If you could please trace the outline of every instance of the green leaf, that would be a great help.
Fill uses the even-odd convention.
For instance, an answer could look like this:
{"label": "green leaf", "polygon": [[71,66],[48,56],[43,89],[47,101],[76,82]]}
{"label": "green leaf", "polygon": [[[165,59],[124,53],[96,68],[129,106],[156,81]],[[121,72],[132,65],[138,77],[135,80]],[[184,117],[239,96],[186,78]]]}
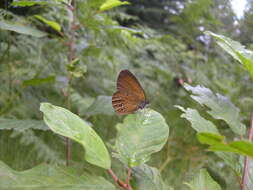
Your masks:
{"label": "green leaf", "polygon": [[58,23],[54,21],[50,21],[39,15],[35,15],[36,18],[41,21],[48,25],[52,28],[58,32],[61,32],[61,27]]}
{"label": "green leaf", "polygon": [[81,172],[76,169],[70,167],[58,166],[54,165],[42,164],[31,169],[23,171],[16,171],[8,167],[7,165],[0,161],[0,189],[3,190],[46,190],[65,190],[69,189],[78,190],[115,190],[115,187],[109,182],[102,177],[98,176],[93,176],[89,174],[85,173],[79,174]]}
{"label": "green leaf", "polygon": [[206,106],[212,110],[208,111],[207,111],[210,115],[216,119],[220,119],[225,121],[229,126],[232,130],[235,133],[239,135],[244,135],[246,130],[246,127],[240,121],[240,117],[239,113],[240,111],[228,98],[221,95],[217,93],[215,94],[209,89],[201,86],[199,85],[195,87],[185,84],[184,86],[186,90],[191,91],[193,95],[191,95],[192,98],[199,103],[204,106]]}
{"label": "green leaf", "polygon": [[51,104],[47,103],[41,103],[40,109],[44,114],[44,120],[47,125],[56,133],[70,138],[74,140],[83,145],[85,149],[85,153],[84,157],[86,161],[90,163],[106,169],[109,169],[111,165],[111,162],[109,154],[102,140],[96,133],[89,125],[86,121],[82,120],[81,118],[67,110],[61,107],[55,106]]}
{"label": "green leaf", "polygon": [[213,151],[232,152],[235,153],[251,157],[253,158],[253,143],[248,141],[243,140],[239,141],[234,141],[230,143],[228,143],[224,142],[225,137],[224,136],[216,135],[208,133],[198,133],[198,138],[201,143],[211,145],[209,148],[212,152]]}
{"label": "green leaf", "polygon": [[214,181],[207,171],[206,169],[201,169],[197,175],[195,175],[192,181],[188,183],[184,183],[189,187],[190,190],[221,190],[221,188],[218,183]]}
{"label": "green leaf", "polygon": [[40,85],[46,83],[54,83],[55,81],[55,76],[48,76],[50,77],[42,78],[35,78],[27,80],[24,80],[23,83],[24,86],[35,86]]}
{"label": "green leaf", "polygon": [[207,144],[211,145],[223,142],[225,138],[224,136],[219,135],[211,133],[205,133],[201,132],[203,133],[198,133],[197,136],[199,141],[203,144]]}
{"label": "green leaf", "polygon": [[134,179],[133,188],[135,189],[156,190],[164,190],[166,189],[162,180],[161,176],[159,172],[156,168],[151,167],[145,164],[133,168],[133,175]]}
{"label": "green leaf", "polygon": [[196,110],[190,108],[184,109],[183,107],[179,106],[174,106],[176,107],[180,109],[180,110],[184,112],[181,116],[181,117],[186,119],[191,122],[192,128],[198,132],[208,132],[212,133],[219,134],[219,133],[215,125],[211,122],[200,116],[199,112]]}
{"label": "green leaf", "polygon": [[8,130],[12,129],[22,131],[29,129],[45,130],[49,130],[49,129],[44,123],[42,120],[22,120],[12,119],[0,118],[0,130]]}
{"label": "green leaf", "polygon": [[21,34],[30,35],[36,37],[40,37],[38,38],[46,36],[47,34],[41,31],[26,25],[22,25],[21,23],[5,21],[1,20],[0,23],[0,29],[13,31]]}
{"label": "green leaf", "polygon": [[87,116],[98,115],[98,114],[113,115],[114,113],[114,109],[113,111],[111,100],[111,96],[98,96],[96,100],[92,103],[92,105],[85,110],[82,114]]}
{"label": "green leaf", "polygon": [[106,2],[105,2],[100,6],[99,11],[104,12],[102,11],[106,11],[115,7],[121,6],[122,5],[126,5],[130,4],[129,2],[125,1],[121,2],[120,0],[106,0]]}
{"label": "green leaf", "polygon": [[52,2],[46,1],[28,1],[22,0],[20,1],[15,1],[10,4],[13,6],[25,7],[27,6],[42,5],[54,4]]}
{"label": "green leaf", "polygon": [[246,47],[240,44],[240,43],[222,35],[216,34],[212,32],[208,31],[206,31],[205,34],[210,35],[214,37],[218,40],[217,42],[220,47],[221,47],[235,59],[244,65],[244,67],[250,72],[252,79],[253,77],[253,52],[245,48]]}
{"label": "green leaf", "polygon": [[116,140],[116,147],[119,154],[120,160],[126,164],[130,167],[137,166],[144,163],[149,159],[150,155],[160,150],[166,142],[169,134],[169,128],[165,120],[161,114],[153,110],[149,109],[145,109],[133,114],[131,114],[126,117],[123,122],[117,125],[118,132]]}

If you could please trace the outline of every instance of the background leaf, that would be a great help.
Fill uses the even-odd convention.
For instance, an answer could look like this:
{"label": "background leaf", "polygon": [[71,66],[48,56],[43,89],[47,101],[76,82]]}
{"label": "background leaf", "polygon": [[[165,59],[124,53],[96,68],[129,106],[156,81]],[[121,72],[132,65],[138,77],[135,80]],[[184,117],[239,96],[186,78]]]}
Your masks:
{"label": "background leaf", "polygon": [[0,28],[4,30],[8,30],[17,32],[17,33],[29,35],[40,38],[43,37],[45,37],[47,34],[41,31],[31,27],[27,25],[23,25],[19,23],[15,22],[10,22],[2,20],[0,22]]}
{"label": "background leaf", "polygon": [[0,118],[0,130],[16,130],[23,131],[29,129],[33,129],[44,130],[49,130],[49,129],[42,120],[22,120],[12,119]]}
{"label": "background leaf", "polygon": [[221,190],[221,188],[218,183],[214,181],[210,175],[208,173],[206,169],[201,169],[197,175],[195,175],[192,181],[188,183],[184,183],[189,187],[190,190]]}
{"label": "background leaf", "polygon": [[240,43],[222,35],[217,34],[209,31],[206,31],[205,34],[210,35],[214,37],[218,40],[217,42],[220,47],[221,47],[235,59],[244,65],[244,66],[249,72],[252,78],[253,78],[253,52],[245,48],[246,47],[240,44]]}
{"label": "background leaf", "polygon": [[84,157],[86,161],[90,163],[106,169],[109,169],[111,165],[111,162],[109,154],[102,140],[96,133],[88,124],[88,123],[83,120],[76,115],[65,109],[48,103],[41,103],[40,109],[44,115],[44,120],[47,125],[56,133],[70,138],[82,144],[85,149],[85,153]]}
{"label": "background leaf", "polygon": [[166,189],[162,180],[161,176],[159,172],[156,168],[148,166],[149,165],[143,164],[141,165],[133,168],[133,172],[134,182],[133,188],[135,189],[156,190],[164,190]]}
{"label": "background leaf", "polygon": [[191,97],[196,101],[202,105],[204,105],[211,109],[211,110],[206,112],[208,113],[216,119],[221,119],[225,121],[233,131],[235,133],[239,135],[244,135],[246,130],[246,129],[245,125],[240,122],[240,116],[239,114],[240,110],[235,106],[231,102],[228,98],[217,93],[215,94],[209,89],[205,87],[203,87],[199,85],[195,87],[185,84],[185,89],[191,92],[193,92],[192,93]]}
{"label": "background leaf", "polygon": [[169,128],[165,120],[162,115],[155,111],[151,109],[145,109],[135,114],[131,114],[126,117],[122,123],[117,125],[118,132],[116,140],[116,148],[120,156],[120,159],[126,164],[131,167],[137,166],[146,162],[149,158],[151,154],[159,151],[163,146],[166,142],[169,134]]}
{"label": "background leaf", "polygon": [[87,173],[81,172],[73,168],[60,166],[43,164],[35,167],[31,169],[23,171],[16,171],[8,167],[7,165],[0,161],[0,178],[1,182],[0,185],[0,189],[5,190],[13,190],[17,189],[21,190],[25,190],[29,189],[34,190],[64,190],[68,189],[83,190],[85,189],[90,190],[114,190],[115,188],[110,182],[106,181],[103,177],[97,176],[93,176]]}

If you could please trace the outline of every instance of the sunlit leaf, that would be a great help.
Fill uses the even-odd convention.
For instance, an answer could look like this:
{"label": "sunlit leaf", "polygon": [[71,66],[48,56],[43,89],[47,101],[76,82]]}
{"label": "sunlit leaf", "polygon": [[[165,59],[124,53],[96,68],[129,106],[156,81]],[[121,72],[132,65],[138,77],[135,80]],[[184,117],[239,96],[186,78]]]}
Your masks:
{"label": "sunlit leaf", "polygon": [[163,146],[166,142],[169,134],[169,128],[165,120],[161,114],[153,110],[149,109],[145,109],[133,114],[129,115],[124,119],[123,123],[117,125],[118,132],[116,140],[116,146],[121,160],[126,164],[131,167],[137,166],[146,162],[149,158],[151,154],[159,151]]}
{"label": "sunlit leaf", "polygon": [[0,22],[0,29],[13,31],[18,33],[23,34],[30,35],[36,37],[43,37],[47,35],[47,34],[41,31],[31,27],[27,25],[22,25],[21,23],[5,21],[3,20],[1,21]]}
{"label": "sunlit leaf", "polygon": [[164,190],[166,189],[162,180],[161,176],[159,172],[156,168],[151,167],[145,164],[133,168],[133,175],[134,179],[133,188],[136,189],[155,190]]}
{"label": "sunlit leaf", "polygon": [[52,4],[52,2],[46,1],[28,1],[23,0],[19,1],[15,1],[10,4],[13,6],[25,7],[28,6],[41,5],[45,5]]}
{"label": "sunlit leaf", "polygon": [[101,5],[99,10],[102,12],[103,11],[105,11],[113,8],[116,7],[123,5],[126,5],[131,4],[129,2],[125,1],[121,2],[123,1],[117,0],[106,0],[106,2]]}
{"label": "sunlit leaf", "polygon": [[93,176],[87,173],[83,173],[80,175],[78,170],[70,167],[59,166],[53,165],[44,164],[40,165],[28,170],[22,171],[16,171],[12,169],[2,162],[0,160],[0,189],[3,190],[46,190],[65,190],[69,189],[82,190],[86,189],[89,190],[114,190],[115,188],[110,182],[99,176]]}
{"label": "sunlit leaf", "polygon": [[39,20],[43,22],[58,32],[61,32],[61,28],[60,24],[56,23],[58,22],[48,20],[45,18],[39,15],[35,15],[35,17]]}
{"label": "sunlit leaf", "polygon": [[185,183],[188,187],[191,190],[221,190],[221,188],[219,184],[215,181],[212,178],[209,174],[206,169],[201,169],[198,174],[196,174],[191,182],[187,183]]}
{"label": "sunlit leaf", "polygon": [[225,137],[220,135],[216,135],[209,133],[198,133],[197,135],[199,140],[201,143],[210,145],[209,150],[214,151],[231,152],[243,155],[248,156],[253,158],[253,143],[245,140],[237,141],[233,141],[229,143],[227,143],[224,141]]}
{"label": "sunlit leaf", "polygon": [[191,122],[192,128],[196,130],[198,132],[208,132],[212,133],[219,134],[219,133],[215,125],[211,122],[200,116],[199,112],[196,110],[190,108],[184,109],[183,107],[179,106],[174,106],[176,107],[180,109],[180,110],[184,112],[181,116],[181,117],[186,119]]}
{"label": "sunlit leaf", "polygon": [[44,114],[44,120],[47,125],[56,133],[70,138],[74,140],[83,145],[85,149],[85,153],[84,157],[86,161],[90,163],[106,169],[109,169],[111,165],[111,162],[109,154],[102,140],[96,133],[89,125],[89,124],[80,118],[76,115],[65,109],[48,103],[41,103],[40,109]]}
{"label": "sunlit leaf", "polygon": [[185,84],[185,89],[191,92],[192,92],[193,95],[191,95],[192,98],[199,103],[204,106],[206,106],[212,110],[208,111],[207,111],[210,115],[216,119],[220,119],[225,121],[233,131],[235,133],[241,135],[245,134],[246,129],[245,125],[240,122],[240,117],[239,113],[240,111],[228,98],[217,93],[215,94],[209,89],[199,85],[195,87]]}
{"label": "sunlit leaf", "polygon": [[35,86],[47,83],[54,83],[55,81],[55,76],[48,76],[50,77],[42,78],[35,78],[27,80],[24,80],[23,83],[24,86]]}
{"label": "sunlit leaf", "polygon": [[245,48],[246,47],[240,44],[240,43],[222,35],[217,34],[209,31],[206,31],[205,34],[210,35],[214,37],[218,40],[217,42],[219,45],[221,47],[235,59],[244,65],[244,67],[250,72],[252,79],[253,77],[253,51],[251,51]]}

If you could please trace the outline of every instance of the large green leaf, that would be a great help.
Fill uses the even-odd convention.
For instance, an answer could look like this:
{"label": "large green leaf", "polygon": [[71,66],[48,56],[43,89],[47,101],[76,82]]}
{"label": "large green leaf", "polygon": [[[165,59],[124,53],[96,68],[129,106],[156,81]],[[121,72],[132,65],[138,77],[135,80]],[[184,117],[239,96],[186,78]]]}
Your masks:
{"label": "large green leaf", "polygon": [[134,167],[133,170],[134,181],[133,186],[134,189],[138,189],[143,190],[141,189],[150,190],[165,190],[165,187],[160,174],[158,170],[145,164],[144,164],[137,167]]}
{"label": "large green leaf", "polygon": [[228,98],[221,95],[217,93],[215,94],[209,89],[199,85],[195,87],[185,84],[185,89],[192,92],[193,95],[191,95],[192,98],[199,103],[204,106],[206,106],[212,110],[208,111],[207,111],[210,115],[216,119],[220,119],[225,121],[229,126],[236,134],[243,135],[245,134],[246,128],[240,121],[240,117],[239,113],[240,111]]}
{"label": "large green leaf", "polygon": [[133,167],[145,163],[149,158],[151,154],[159,151],[163,146],[166,142],[169,134],[169,128],[165,120],[162,115],[155,111],[151,109],[145,109],[133,114],[129,115],[124,119],[123,123],[117,125],[118,132],[116,140],[116,146],[121,160],[130,167]]}
{"label": "large green leaf", "polygon": [[218,183],[214,181],[210,175],[208,173],[206,169],[201,169],[197,175],[195,175],[192,181],[188,183],[184,183],[189,187],[190,190],[221,190],[221,188]]}
{"label": "large green leaf", "polygon": [[109,154],[102,140],[96,133],[89,125],[89,124],[76,115],[65,109],[48,103],[41,103],[40,109],[44,114],[44,120],[51,130],[52,130],[56,133],[70,138],[82,144],[85,149],[85,155],[84,157],[86,161],[90,163],[101,167],[107,169],[109,169],[111,165],[111,162]]}
{"label": "large green leaf", "polygon": [[102,177],[98,176],[93,176],[89,174],[85,173],[79,175],[79,171],[73,168],[60,166],[43,164],[35,167],[31,169],[24,171],[16,171],[8,167],[7,165],[0,161],[0,189],[3,190],[64,190],[114,190],[115,188],[113,185]]}
{"label": "large green leaf", "polygon": [[36,37],[43,37],[47,35],[47,34],[41,31],[31,27],[30,26],[21,24],[16,22],[12,22],[1,20],[0,23],[0,29],[13,31],[18,33],[23,34],[30,35]]}
{"label": "large green leaf", "polygon": [[208,132],[212,133],[219,134],[219,133],[215,125],[211,122],[200,116],[199,112],[196,110],[190,108],[184,109],[183,107],[179,106],[174,106],[176,107],[180,109],[180,110],[184,112],[181,116],[181,117],[186,119],[191,122],[192,128],[196,130],[198,132]]}
{"label": "large green leaf", "polygon": [[210,35],[214,37],[218,40],[217,42],[220,47],[221,47],[235,59],[244,65],[244,67],[250,72],[252,79],[253,77],[253,52],[245,48],[246,47],[240,44],[240,43],[229,38],[225,36],[221,35],[208,31],[206,31],[205,34]]}
{"label": "large green leaf", "polygon": [[208,133],[198,133],[198,138],[201,143],[210,145],[210,148],[208,148],[212,151],[216,151],[231,152],[243,155],[248,156],[253,158],[253,143],[245,140],[235,141],[229,142],[231,143],[227,143],[224,141],[225,137],[224,136]]}
{"label": "large green leaf", "polygon": [[13,129],[21,131],[29,129],[47,130],[49,130],[49,129],[44,123],[42,120],[22,120],[12,119],[0,118],[0,130]]}

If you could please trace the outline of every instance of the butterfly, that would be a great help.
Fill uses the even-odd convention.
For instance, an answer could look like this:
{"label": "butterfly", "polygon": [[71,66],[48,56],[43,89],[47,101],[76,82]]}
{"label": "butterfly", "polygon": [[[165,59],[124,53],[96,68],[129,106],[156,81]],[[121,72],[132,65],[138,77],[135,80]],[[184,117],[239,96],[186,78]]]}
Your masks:
{"label": "butterfly", "polygon": [[114,109],[118,114],[122,115],[132,113],[138,110],[139,109],[143,109],[149,102],[147,101],[145,93],[143,89],[135,76],[128,70],[123,70],[119,73],[117,81],[117,91],[113,94],[112,99],[112,105]]}

